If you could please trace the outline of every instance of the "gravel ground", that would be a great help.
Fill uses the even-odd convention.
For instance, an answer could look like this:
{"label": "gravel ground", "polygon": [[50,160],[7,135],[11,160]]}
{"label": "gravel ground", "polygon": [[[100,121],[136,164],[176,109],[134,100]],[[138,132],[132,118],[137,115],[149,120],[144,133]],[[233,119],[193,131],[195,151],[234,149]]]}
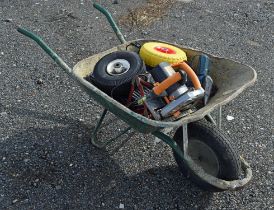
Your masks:
{"label": "gravel ground", "polygon": [[[224,108],[224,130],[231,135],[234,144],[242,155],[251,163],[254,174],[253,181],[243,189],[235,192],[211,193],[202,191],[181,175],[174,160],[170,149],[162,143],[155,143],[153,136],[137,134],[121,148],[109,148],[98,150],[89,144],[89,137],[102,108],[81,91],[77,85],[61,71],[35,43],[15,32],[8,23],[0,23],[0,95],[0,209],[7,209],[184,209],[268,209],[273,208],[273,164],[271,134],[273,114],[273,69],[274,63],[273,42],[274,34],[273,17],[274,5],[272,0],[253,0],[237,1],[214,0],[210,1],[196,0],[192,1],[179,1],[172,5],[168,14],[148,27],[139,26],[136,28],[124,27],[123,31],[128,39],[145,38],[155,38],[169,41],[200,49],[219,56],[231,58],[252,66],[257,70],[258,80],[255,86],[247,90],[239,97]],[[83,0],[78,1],[66,0],[55,1],[41,0],[1,0],[0,5],[1,20],[10,18],[41,35],[58,54],[72,66],[78,61],[88,56],[107,49],[119,43],[113,34],[104,17],[92,8],[91,1]],[[108,8],[116,18],[127,13],[128,9],[136,7],[146,1],[120,1],[116,4],[106,1],[99,1]],[[110,137],[123,123],[119,121],[106,135]],[[226,121],[226,115],[234,116],[234,120]]]}

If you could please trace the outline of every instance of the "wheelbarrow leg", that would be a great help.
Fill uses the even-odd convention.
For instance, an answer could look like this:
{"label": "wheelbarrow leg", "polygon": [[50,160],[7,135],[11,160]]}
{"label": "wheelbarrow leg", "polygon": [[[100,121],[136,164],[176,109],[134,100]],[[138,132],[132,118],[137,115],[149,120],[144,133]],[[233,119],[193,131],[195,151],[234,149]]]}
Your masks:
{"label": "wheelbarrow leg", "polygon": [[218,110],[216,111],[218,111],[217,116],[217,126],[220,130],[221,129],[222,121],[222,106],[219,106]]}
{"label": "wheelbarrow leg", "polygon": [[218,125],[217,124],[214,119],[211,115],[210,113],[206,115],[205,118],[208,122],[213,123],[214,125]]}
{"label": "wheelbarrow leg", "polygon": [[188,148],[188,137],[187,124],[183,124],[182,128],[183,136],[183,144],[184,154],[187,154]]}
{"label": "wheelbarrow leg", "polygon": [[98,141],[97,134],[101,126],[106,115],[108,110],[106,109],[105,108],[99,120],[96,125],[94,131],[93,129],[93,133],[91,137],[91,142],[95,147],[99,148],[103,148],[120,137],[121,136],[126,133],[132,128],[130,127],[128,127],[122,131],[114,137],[103,142]]}

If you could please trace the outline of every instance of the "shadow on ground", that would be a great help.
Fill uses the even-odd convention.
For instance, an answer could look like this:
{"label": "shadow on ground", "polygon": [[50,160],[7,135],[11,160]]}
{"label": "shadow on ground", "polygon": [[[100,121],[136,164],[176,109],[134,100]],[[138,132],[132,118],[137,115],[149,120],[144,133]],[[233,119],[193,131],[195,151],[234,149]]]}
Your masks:
{"label": "shadow on ground", "polygon": [[51,126],[41,128],[37,127],[28,129],[2,141],[0,150],[3,155],[1,170],[1,180],[3,188],[1,190],[1,206],[8,209],[73,209],[82,208],[87,206],[93,209],[109,209],[118,208],[121,203],[125,205],[125,209],[204,209],[210,202],[212,194],[206,192],[202,192],[181,176],[177,168],[172,166],[153,168],[130,176],[125,174],[121,169],[116,161],[109,155],[109,151],[101,150],[97,149],[90,145],[89,141],[90,133],[90,128],[82,122],[61,116],[51,115],[18,108],[11,108],[7,111],[16,115],[26,115],[41,120],[47,120],[52,122]]}

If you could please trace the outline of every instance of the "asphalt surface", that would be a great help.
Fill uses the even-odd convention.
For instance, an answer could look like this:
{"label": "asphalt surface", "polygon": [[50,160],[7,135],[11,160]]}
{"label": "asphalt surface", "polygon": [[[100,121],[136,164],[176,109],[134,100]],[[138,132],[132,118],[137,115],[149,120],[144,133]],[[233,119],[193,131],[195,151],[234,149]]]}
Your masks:
{"label": "asphalt surface", "polygon": [[[274,33],[273,18],[274,5],[272,0],[253,0],[237,1],[214,0],[210,1],[195,0],[188,3],[181,1],[171,6],[168,14],[148,27],[124,27],[123,31],[127,39],[146,38],[154,38],[166,40],[202,50],[223,57],[231,58],[254,67],[258,74],[258,80],[255,86],[251,87],[235,100],[224,107],[223,128],[233,138],[233,143],[252,166],[254,176],[252,182],[243,189],[235,192],[211,193],[202,191],[181,175],[173,158],[171,150],[162,143],[155,143],[153,136],[137,134],[120,149],[110,148],[99,150],[90,145],[89,137],[102,108],[86,95],[35,43],[18,33],[4,20],[10,18],[42,36],[49,45],[71,66],[81,59],[119,44],[103,16],[93,9],[90,1],[84,0],[79,1],[65,0],[56,1],[26,0],[22,1],[10,0],[1,0],[0,5],[1,22],[0,27],[0,185],[0,209],[179,209],[268,209],[273,208],[273,136],[271,132],[273,121],[273,70],[274,62],[273,43]],[[117,4],[113,4],[109,1],[99,1],[104,5],[117,17],[126,14],[129,8],[136,7],[146,1],[121,1]],[[113,123],[111,130],[101,136],[112,136],[124,123]],[[226,120],[227,115],[235,117],[231,122]]]}

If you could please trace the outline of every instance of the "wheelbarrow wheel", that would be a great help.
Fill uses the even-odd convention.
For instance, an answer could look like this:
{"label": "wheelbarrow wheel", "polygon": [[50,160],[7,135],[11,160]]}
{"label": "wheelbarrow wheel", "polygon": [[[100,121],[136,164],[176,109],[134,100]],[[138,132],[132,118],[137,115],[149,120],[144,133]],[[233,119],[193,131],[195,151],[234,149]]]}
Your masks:
{"label": "wheelbarrow wheel", "polygon": [[[238,179],[241,173],[241,166],[239,156],[236,150],[232,146],[228,137],[215,126],[214,125],[204,121],[199,121],[188,124],[188,154],[194,162],[203,168],[205,172],[220,179],[228,180],[229,181]],[[224,191],[211,185],[198,177],[179,156],[174,150],[173,152],[174,156],[177,163],[180,169],[184,176],[188,178],[201,188],[208,191]],[[177,143],[181,150],[183,151],[183,132],[182,128],[179,128],[174,135],[174,139]]]}

